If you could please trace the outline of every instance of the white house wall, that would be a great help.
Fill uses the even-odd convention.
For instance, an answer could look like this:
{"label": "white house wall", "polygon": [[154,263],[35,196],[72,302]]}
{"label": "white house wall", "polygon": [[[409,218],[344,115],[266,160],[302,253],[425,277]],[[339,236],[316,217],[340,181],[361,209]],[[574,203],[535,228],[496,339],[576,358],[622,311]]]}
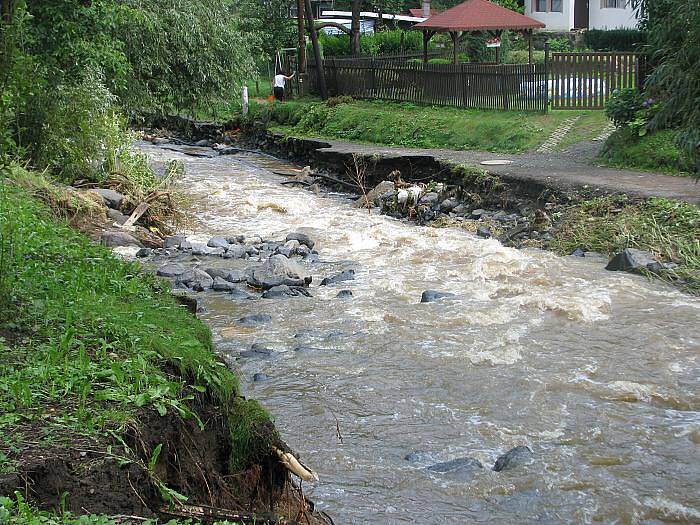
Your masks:
{"label": "white house wall", "polygon": [[568,31],[573,27],[574,21],[573,2],[566,0],[562,0],[562,12],[538,12],[534,10],[535,0],[526,0],[525,4],[526,10],[526,15],[545,24],[546,26],[545,30],[556,31]]}
{"label": "white house wall", "polygon": [[590,0],[590,11],[589,28],[594,29],[606,29],[633,28],[637,26],[637,19],[633,9],[629,6],[623,9],[615,8],[600,8],[600,4],[596,4],[600,0]]}

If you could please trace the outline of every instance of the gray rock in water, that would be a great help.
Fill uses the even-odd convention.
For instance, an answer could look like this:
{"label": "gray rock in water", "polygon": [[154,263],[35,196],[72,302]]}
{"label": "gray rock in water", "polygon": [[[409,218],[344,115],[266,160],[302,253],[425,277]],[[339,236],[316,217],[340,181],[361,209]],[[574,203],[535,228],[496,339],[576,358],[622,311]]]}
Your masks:
{"label": "gray rock in water", "polygon": [[202,243],[191,243],[191,250],[193,255],[201,256],[205,256],[209,255],[212,249]]}
{"label": "gray rock in water", "polygon": [[221,237],[214,237],[210,239],[209,239],[207,243],[207,246],[213,248],[222,248],[227,249],[229,245],[228,241],[225,238]]}
{"label": "gray rock in water", "polygon": [[248,258],[248,253],[246,247],[242,245],[233,245],[229,246],[226,252],[223,256],[224,258],[243,259]]}
{"label": "gray rock in water", "polygon": [[393,197],[396,189],[393,181],[382,181],[367,193],[367,197],[363,196],[356,200],[353,204],[354,207],[360,208],[367,207],[367,203],[369,202],[370,206],[384,195],[389,194]]}
{"label": "gray rock in water", "polygon": [[91,190],[93,191],[101,196],[106,206],[110,208],[119,209],[124,200],[124,195],[120,193],[110,189],[100,188]]}
{"label": "gray rock in water", "polygon": [[281,254],[277,254],[270,257],[263,265],[248,270],[247,282],[252,286],[256,288],[261,288],[266,290],[280,285],[295,286],[306,286],[311,283],[312,277],[305,269],[293,261]]}
{"label": "gray rock in water", "polygon": [[152,254],[153,250],[149,248],[141,248],[136,252],[135,256],[138,258],[143,258],[148,257]]}
{"label": "gray rock in water", "polygon": [[305,255],[303,259],[305,263],[311,263],[311,264],[320,262],[320,257],[318,254],[312,253],[308,253],[310,254]]}
{"label": "gray rock in water", "polygon": [[276,356],[277,352],[260,344],[256,343],[252,345],[250,350],[246,350],[239,353],[239,357],[252,358],[270,358]]}
{"label": "gray rock in water", "polygon": [[348,269],[334,276],[330,277],[324,278],[320,284],[322,286],[328,285],[351,280],[355,280],[355,271],[352,269]]}
{"label": "gray rock in water", "polygon": [[225,291],[229,292],[234,290],[238,287],[233,283],[228,281],[221,277],[215,276],[211,288],[216,291]]}
{"label": "gray rock in water", "polygon": [[267,314],[254,314],[245,316],[237,320],[237,323],[243,326],[247,326],[251,327],[258,326],[268,323],[272,321],[272,317]]}
{"label": "gray rock in water", "polygon": [[627,248],[624,250],[616,254],[609,262],[605,269],[609,271],[618,271],[637,272],[647,268],[648,265],[656,263],[651,253],[637,249],[631,248]]}
{"label": "gray rock in water", "polygon": [[263,373],[255,373],[253,376],[253,381],[256,382],[262,382],[267,381],[271,379],[270,376],[267,375]]}
{"label": "gray rock in water", "polygon": [[265,291],[262,295],[263,298],[281,298],[290,297],[295,295],[290,287],[286,285],[278,285],[280,286],[275,286]]}
{"label": "gray rock in water", "polygon": [[189,288],[191,288],[196,291],[203,291],[212,287],[214,281],[208,273],[198,269],[192,269],[185,272],[177,277],[177,282],[183,284]]}
{"label": "gray rock in water", "polygon": [[678,267],[679,265],[675,263],[671,262],[663,263],[658,262],[654,262],[647,265],[647,270],[653,273],[657,273],[666,270],[672,270]]}
{"label": "gray rock in water", "polygon": [[180,249],[184,251],[191,251],[193,247],[193,243],[187,240],[183,240],[180,245]]}
{"label": "gray rock in water", "polygon": [[533,459],[533,455],[532,451],[529,447],[522,445],[515,447],[504,454],[498,457],[492,470],[499,472],[506,470],[510,470],[519,466],[532,463]]}
{"label": "gray rock in water", "polygon": [[464,458],[458,458],[450,461],[438,463],[427,467],[427,470],[437,473],[446,474],[461,481],[470,481],[475,473],[484,468],[483,465],[476,459],[466,457]]}
{"label": "gray rock in water", "polygon": [[293,349],[294,352],[298,354],[314,353],[321,352],[325,352],[328,350],[326,349],[309,346],[304,346],[303,344],[302,346],[298,346]]}
{"label": "gray rock in water", "polygon": [[431,452],[423,451],[418,450],[410,453],[404,456],[404,460],[408,461],[410,463],[427,463],[431,462],[435,460],[435,453]]}
{"label": "gray rock in water", "polygon": [[107,231],[101,234],[101,242],[104,246],[111,247],[120,247],[133,246],[142,247],[141,242],[131,235],[125,232],[115,232]]}
{"label": "gray rock in water", "polygon": [[244,281],[245,277],[240,270],[233,270],[222,268],[205,268],[204,271],[210,275],[213,279],[220,278],[227,281],[231,283],[239,283]]}
{"label": "gray rock in water", "polygon": [[444,200],[440,205],[440,210],[443,212],[448,213],[452,211],[458,206],[458,202],[454,199],[449,198],[449,199]]}
{"label": "gray rock in water", "polygon": [[230,296],[232,300],[239,301],[256,300],[259,298],[255,295],[253,295],[240,288],[236,288],[230,292]]}
{"label": "gray rock in water", "polygon": [[122,225],[127,221],[129,217],[117,210],[112,208],[108,208],[106,213],[109,218],[117,224]]}
{"label": "gray rock in water", "polygon": [[339,291],[336,296],[336,298],[343,299],[349,298],[353,296],[353,295],[352,291],[348,289],[344,289],[344,290]]}
{"label": "gray rock in water", "polygon": [[440,299],[456,297],[455,293],[446,292],[442,292],[434,290],[425,290],[422,294],[420,303],[427,303],[436,301]]}
{"label": "gray rock in water", "polygon": [[421,204],[430,205],[434,204],[439,200],[439,196],[437,193],[433,192],[429,192],[420,197],[419,202]]}
{"label": "gray rock in water", "polygon": [[570,255],[576,257],[585,257],[585,252],[583,249],[579,248],[575,249]]}
{"label": "gray rock in water", "polygon": [[471,212],[471,217],[475,219],[478,219],[482,217],[483,214],[484,216],[485,211],[482,209],[476,209]]}
{"label": "gray rock in water", "polygon": [[169,263],[162,266],[156,271],[156,275],[170,278],[177,277],[183,274],[187,271],[183,265],[179,263]]}
{"label": "gray rock in water", "polygon": [[465,205],[463,204],[458,204],[452,211],[452,213],[456,215],[462,215],[465,213],[466,209]]}
{"label": "gray rock in water", "polygon": [[169,236],[164,239],[164,248],[180,248],[182,243],[186,240],[184,235],[175,235],[173,236]]}
{"label": "gray rock in water", "polygon": [[477,236],[483,238],[488,238],[492,237],[492,235],[491,231],[487,228],[482,226],[477,229]]}
{"label": "gray rock in water", "polygon": [[233,235],[235,236],[230,236],[226,237],[226,240],[231,244],[242,244],[245,240],[245,236],[243,235]]}
{"label": "gray rock in water", "polygon": [[301,244],[306,245],[309,249],[313,249],[316,243],[306,234],[299,232],[294,232],[287,235],[285,239],[286,242],[294,240],[298,241],[300,245]]}
{"label": "gray rock in water", "polygon": [[278,246],[275,251],[275,252],[283,255],[288,258],[295,254],[300,246],[299,241],[293,239],[288,241],[282,246]]}

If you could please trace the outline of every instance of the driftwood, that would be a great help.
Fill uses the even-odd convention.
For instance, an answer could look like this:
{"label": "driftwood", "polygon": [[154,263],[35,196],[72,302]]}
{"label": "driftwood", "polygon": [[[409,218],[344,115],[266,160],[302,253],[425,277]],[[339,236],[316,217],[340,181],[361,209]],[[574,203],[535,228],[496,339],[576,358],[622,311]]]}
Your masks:
{"label": "driftwood", "polygon": [[289,181],[284,181],[280,183],[283,185],[297,184],[305,186],[309,186],[312,184],[308,182],[300,180],[287,180]]}
{"label": "driftwood", "polygon": [[190,519],[195,522],[210,523],[221,521],[238,522],[246,524],[267,525],[300,525],[299,522],[280,518],[271,513],[256,514],[248,512],[225,509],[201,505],[194,506],[186,505],[179,505],[173,508],[165,507],[161,507],[158,512],[164,517],[180,519]]}

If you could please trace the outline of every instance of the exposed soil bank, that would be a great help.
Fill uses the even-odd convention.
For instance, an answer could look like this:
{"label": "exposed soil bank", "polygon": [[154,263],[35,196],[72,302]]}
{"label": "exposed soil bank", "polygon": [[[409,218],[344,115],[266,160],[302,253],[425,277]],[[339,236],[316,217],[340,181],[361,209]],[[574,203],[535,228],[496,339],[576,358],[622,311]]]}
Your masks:
{"label": "exposed soil bank", "polygon": [[[180,517],[208,521],[227,519],[244,522],[292,522],[327,523],[297,489],[280,457],[291,452],[260,405],[241,396],[237,378],[215,354],[208,328],[176,304],[166,286],[134,265],[116,259],[103,247],[93,246],[37,201],[37,197],[56,206],[59,200],[19,189],[18,178],[32,176],[18,169],[12,179],[0,179],[0,212],[0,232],[0,240],[10,239],[12,248],[0,266],[0,451],[0,496],[12,496],[17,492],[33,506],[58,511],[138,517]],[[69,217],[71,225],[111,246],[140,246],[142,241],[112,226],[104,216],[117,205],[91,200],[92,205]],[[87,192],[56,187],[50,190],[74,197]],[[208,506],[209,518],[193,513],[192,506]]]}

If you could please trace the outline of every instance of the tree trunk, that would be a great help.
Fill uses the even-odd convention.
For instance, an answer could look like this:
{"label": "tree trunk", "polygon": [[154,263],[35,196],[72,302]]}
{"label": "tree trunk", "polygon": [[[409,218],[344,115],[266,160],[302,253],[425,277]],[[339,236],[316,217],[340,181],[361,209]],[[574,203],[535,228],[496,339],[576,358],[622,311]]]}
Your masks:
{"label": "tree trunk", "polygon": [[304,17],[305,19],[304,10],[305,12],[304,0],[297,0],[297,14],[298,46],[298,74],[301,75],[305,74],[306,70],[306,46],[304,30]]}
{"label": "tree trunk", "polygon": [[319,91],[322,99],[326,100],[328,97],[323,61],[320,50],[311,4],[311,0],[305,0],[305,13],[308,24],[308,28],[312,43],[318,82]]}
{"label": "tree trunk", "polygon": [[12,22],[13,14],[13,8],[14,0],[1,0],[0,7],[0,20],[5,23],[8,24]]}
{"label": "tree trunk", "polygon": [[352,5],[351,34],[351,51],[353,56],[360,56],[360,20],[361,0],[353,0]]}

